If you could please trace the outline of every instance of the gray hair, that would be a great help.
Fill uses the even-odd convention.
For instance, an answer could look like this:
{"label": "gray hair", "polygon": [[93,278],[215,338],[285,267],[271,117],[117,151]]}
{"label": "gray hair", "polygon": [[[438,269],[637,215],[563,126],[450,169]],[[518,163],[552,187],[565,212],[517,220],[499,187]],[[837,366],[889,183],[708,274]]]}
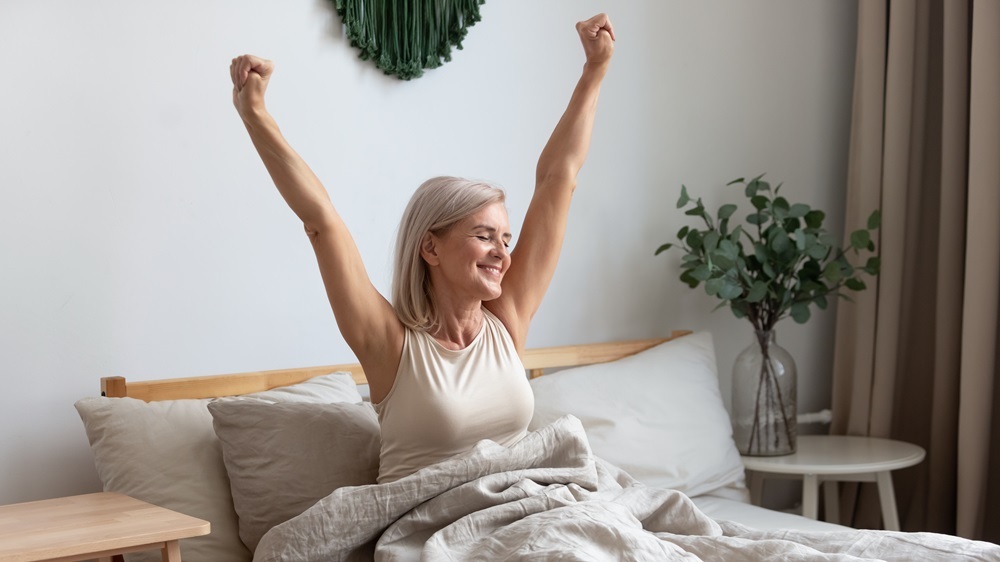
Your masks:
{"label": "gray hair", "polygon": [[430,331],[438,325],[439,317],[431,297],[429,272],[419,250],[426,233],[440,234],[446,232],[453,225],[491,204],[505,202],[505,194],[503,190],[487,183],[442,175],[425,181],[414,193],[404,212],[398,231],[394,262],[394,271],[392,285],[392,304],[401,322],[412,329]]}

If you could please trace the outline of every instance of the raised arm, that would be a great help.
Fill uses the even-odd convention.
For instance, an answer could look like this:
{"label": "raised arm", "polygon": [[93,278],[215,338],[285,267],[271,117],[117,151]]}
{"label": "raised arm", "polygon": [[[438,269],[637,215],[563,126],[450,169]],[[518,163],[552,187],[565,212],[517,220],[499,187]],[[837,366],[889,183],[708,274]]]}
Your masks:
{"label": "raised arm", "polygon": [[564,236],[571,197],[576,185],[577,176],[587,156],[601,83],[608,69],[614,48],[614,32],[611,22],[604,13],[575,24],[586,55],[583,71],[568,105],[541,154],[537,164],[535,189],[515,248],[511,255],[511,264],[502,283],[502,296],[486,305],[505,322],[519,351],[523,350],[530,322],[540,304],[554,273]]}
{"label": "raised arm", "polygon": [[325,188],[306,163],[284,139],[275,121],[265,108],[264,95],[274,69],[271,61],[248,55],[233,58],[230,70],[233,83],[233,100],[254,145],[279,192],[292,210],[302,221],[315,252],[329,300],[341,333],[364,367],[372,387],[373,396],[387,392],[397,370],[403,339],[403,327],[389,303],[372,285],[362,262],[360,254],[345,224],[336,211]]}

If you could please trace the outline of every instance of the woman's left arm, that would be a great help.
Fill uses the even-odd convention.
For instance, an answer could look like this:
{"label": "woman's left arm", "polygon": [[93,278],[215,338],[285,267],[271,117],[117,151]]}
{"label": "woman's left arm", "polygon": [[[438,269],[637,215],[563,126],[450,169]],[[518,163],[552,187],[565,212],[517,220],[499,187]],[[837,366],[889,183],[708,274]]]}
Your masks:
{"label": "woman's left arm", "polygon": [[614,48],[614,30],[606,14],[600,14],[576,25],[586,56],[583,72],[566,109],[541,154],[537,164],[535,190],[524,220],[520,236],[511,257],[511,264],[502,281],[502,295],[497,299],[484,304],[506,324],[519,352],[523,350],[530,322],[540,304],[554,273],[564,236],[571,197],[576,185],[577,175],[587,157],[601,83],[608,69]]}

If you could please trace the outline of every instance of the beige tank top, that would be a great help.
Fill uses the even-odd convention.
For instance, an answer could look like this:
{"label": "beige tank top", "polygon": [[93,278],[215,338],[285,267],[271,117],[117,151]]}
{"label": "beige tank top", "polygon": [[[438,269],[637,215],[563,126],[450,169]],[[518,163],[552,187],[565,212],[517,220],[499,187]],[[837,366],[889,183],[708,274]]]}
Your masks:
{"label": "beige tank top", "polygon": [[511,337],[500,320],[484,308],[484,322],[481,331],[464,350],[448,350],[426,332],[407,329],[400,363],[394,383],[388,394],[375,408],[380,422],[382,440],[378,483],[394,482],[420,469],[468,450],[480,440],[489,439],[508,447],[523,438],[532,416],[534,405],[533,395]]}

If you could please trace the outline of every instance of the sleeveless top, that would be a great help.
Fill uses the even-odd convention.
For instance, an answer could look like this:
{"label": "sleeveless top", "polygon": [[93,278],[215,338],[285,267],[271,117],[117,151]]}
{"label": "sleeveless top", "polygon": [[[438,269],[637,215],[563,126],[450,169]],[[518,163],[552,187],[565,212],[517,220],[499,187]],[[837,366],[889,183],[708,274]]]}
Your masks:
{"label": "sleeveless top", "polygon": [[534,402],[532,391],[510,335],[500,320],[484,308],[484,322],[480,332],[468,346],[461,350],[447,350],[429,334],[406,328],[402,356],[394,383],[388,394],[375,408],[379,418],[382,440],[378,483],[388,483],[409,475],[420,469],[471,449],[479,440],[490,439],[504,446],[512,445],[524,437],[533,414]]}

